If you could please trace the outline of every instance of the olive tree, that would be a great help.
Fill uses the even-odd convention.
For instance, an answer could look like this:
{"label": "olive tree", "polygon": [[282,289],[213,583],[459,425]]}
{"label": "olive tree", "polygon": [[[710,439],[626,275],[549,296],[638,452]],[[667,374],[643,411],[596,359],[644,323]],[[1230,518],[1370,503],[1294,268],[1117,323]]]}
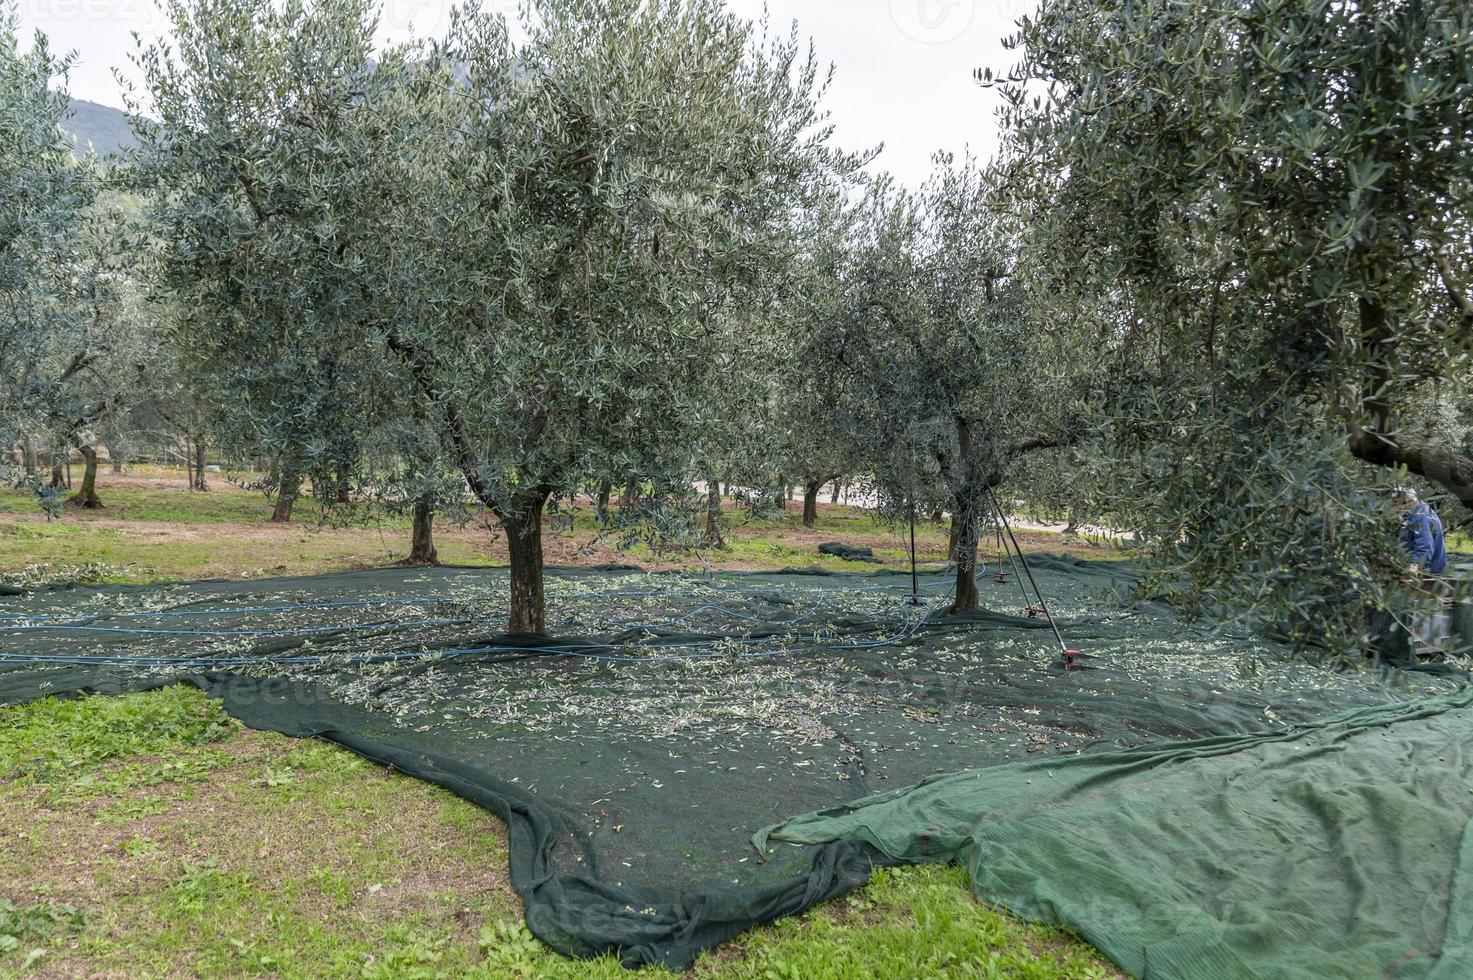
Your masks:
{"label": "olive tree", "polygon": [[1364,595],[1392,555],[1379,507],[1364,492],[1377,475],[1352,461],[1422,477],[1465,504],[1473,499],[1473,460],[1458,433],[1434,435],[1418,417],[1424,390],[1462,369],[1473,333],[1469,247],[1473,204],[1473,32],[1464,3],[1235,0],[1227,4],[1048,0],[1019,25],[1020,65],[1002,81],[1013,200],[1035,230],[1033,253],[1093,315],[1094,330],[1079,335],[1109,367],[1095,402],[1105,450],[1116,457],[1114,492],[1128,518],[1147,524],[1199,596],[1235,594],[1281,606],[1296,639],[1313,630],[1330,639],[1358,636],[1361,609],[1345,597]]}
{"label": "olive tree", "polygon": [[769,364],[771,414],[764,424],[776,444],[780,473],[797,481],[803,492],[802,523],[809,528],[816,524],[818,496],[823,486],[853,473],[862,457],[845,403],[847,378],[823,352],[829,328],[844,315],[857,208],[846,205],[846,186],[833,187],[799,215],[795,230],[804,247],[793,257],[765,310],[771,318],[766,334],[769,347],[761,353]]}
{"label": "olive tree", "polygon": [[951,513],[956,582],[955,613],[978,609],[976,578],[979,532],[984,521],[995,518],[995,492],[1019,460],[1031,452],[1069,440],[1070,360],[1038,329],[1014,233],[992,205],[993,172],[971,160],[939,156],[934,175],[917,195],[895,191],[882,182],[867,198],[846,276],[848,285],[842,313],[827,331],[816,362],[845,374],[848,424],[884,508],[897,516],[943,508]]}
{"label": "olive tree", "polygon": [[104,196],[80,216],[71,230],[66,248],[49,257],[37,272],[42,282],[49,283],[45,299],[32,305],[34,329],[2,370],[16,408],[55,451],[54,473],[65,455],[76,449],[84,461],[82,482],[70,503],[90,510],[104,506],[96,489],[100,443],[107,432],[116,432],[147,390],[153,364],[153,324],[138,285],[127,273],[128,256],[136,241],[127,207]]}
{"label": "olive tree", "polygon": [[0,443],[21,442],[28,483],[39,486],[34,474],[35,445],[39,440],[62,454],[78,446],[88,464],[78,503],[89,508],[100,505],[95,489],[96,461],[93,433],[127,390],[110,360],[128,348],[129,335],[120,298],[121,277],[115,263],[119,222],[113,206],[93,207],[97,173],[73,158],[58,126],[68,112],[68,96],[52,87],[68,63],[52,56],[43,36],[38,35],[27,53],[20,52],[14,16],[8,6],[0,9]]}
{"label": "olive tree", "polygon": [[501,522],[511,557],[511,632],[544,632],[543,513],[548,501],[613,473],[630,473],[657,492],[680,493],[715,450],[706,440],[722,427],[714,386],[739,389],[746,381],[715,369],[729,345],[744,343],[729,307],[779,246],[773,234],[793,195],[840,159],[826,148],[828,130],[816,104],[824,76],[793,39],[769,41],[714,0],[549,0],[530,4],[519,27],[474,6],[460,12],[436,59],[452,84],[424,82],[413,119],[439,115],[446,123],[438,134],[419,127],[393,160],[402,197],[384,202],[382,234],[365,241],[361,255],[396,313],[381,326],[383,342],[403,363],[471,491]]}
{"label": "olive tree", "polygon": [[368,430],[404,405],[393,402],[398,366],[364,336],[365,324],[378,319],[363,281],[372,274],[346,258],[363,228],[350,222],[372,158],[384,148],[384,133],[370,118],[368,91],[375,83],[372,6],[362,0],[275,4],[266,0],[177,0],[166,7],[173,26],[171,42],[140,46],[136,58],[144,88],[129,99],[140,146],[133,156],[140,182],[151,192],[152,275],[178,315],[169,318],[179,374],[212,400],[215,441],[242,450],[264,448],[276,461],[267,485],[278,495],[273,521],[286,522],[306,480],[325,502],[347,499],[361,463]]}

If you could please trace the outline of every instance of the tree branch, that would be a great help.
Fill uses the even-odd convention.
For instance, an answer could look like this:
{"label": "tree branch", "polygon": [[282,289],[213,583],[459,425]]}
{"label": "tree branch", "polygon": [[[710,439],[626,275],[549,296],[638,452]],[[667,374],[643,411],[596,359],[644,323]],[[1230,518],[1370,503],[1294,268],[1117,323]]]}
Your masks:
{"label": "tree branch", "polygon": [[444,432],[454,451],[458,465],[473,494],[500,519],[505,520],[503,510],[480,472],[463,412],[458,405],[442,397],[432,361],[422,350],[404,341],[392,328],[387,335],[387,346],[403,360],[421,393],[432,402],[441,402]]}
{"label": "tree branch", "polygon": [[1455,281],[1450,265],[1446,259],[1439,256],[1435,263],[1439,276],[1450,298],[1459,311],[1459,321],[1461,329],[1465,334],[1473,333],[1473,302]]}
{"label": "tree branch", "polygon": [[63,383],[67,381],[75,375],[89,366],[93,360],[90,353],[83,351],[74,356],[62,373],[58,380]]}
{"label": "tree branch", "polygon": [[247,174],[242,173],[238,175],[238,180],[245,194],[247,201],[256,217],[258,224],[264,224],[268,218],[258,198],[257,186],[253,178]]}
{"label": "tree branch", "polygon": [[1422,442],[1400,439],[1380,433],[1367,432],[1358,425],[1352,427],[1348,446],[1353,456],[1367,463],[1388,468],[1403,466],[1410,472],[1437,484],[1457,497],[1465,506],[1473,507],[1473,458],[1461,452]]}

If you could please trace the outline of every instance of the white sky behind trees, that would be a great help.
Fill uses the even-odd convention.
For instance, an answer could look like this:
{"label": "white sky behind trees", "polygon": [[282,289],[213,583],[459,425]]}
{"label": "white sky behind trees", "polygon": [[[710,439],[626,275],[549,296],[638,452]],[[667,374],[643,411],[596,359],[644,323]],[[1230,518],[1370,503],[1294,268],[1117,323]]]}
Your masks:
{"label": "white sky behind trees", "polygon": [[[975,85],[971,72],[978,67],[1006,68],[1014,59],[1000,44],[1016,19],[1029,11],[1032,0],[765,0],[727,0],[737,14],[756,20],[767,7],[774,31],[784,33],[795,20],[801,35],[814,39],[821,60],[834,63],[837,73],[827,101],[841,146],[855,150],[883,143],[886,148],[873,168],[891,171],[903,184],[918,186],[930,171],[930,155],[940,149],[960,154],[969,145],[979,157],[991,157],[996,146],[995,95]],[[112,72],[116,67],[131,75],[132,33],[151,40],[164,32],[166,21],[154,0],[16,0],[24,32],[46,32],[55,52],[75,51],[77,58],[69,78],[73,96],[120,108],[122,100]],[[383,0],[380,35],[383,41],[439,36],[446,28],[452,0]],[[484,0],[486,7],[515,11],[516,0]]]}

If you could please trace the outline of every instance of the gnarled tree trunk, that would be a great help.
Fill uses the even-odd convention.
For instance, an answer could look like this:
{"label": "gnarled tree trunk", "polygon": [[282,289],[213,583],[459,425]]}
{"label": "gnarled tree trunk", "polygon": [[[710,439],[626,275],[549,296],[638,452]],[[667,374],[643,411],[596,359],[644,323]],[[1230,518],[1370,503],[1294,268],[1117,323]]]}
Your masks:
{"label": "gnarled tree trunk", "polygon": [[290,522],[296,500],[301,491],[302,477],[291,464],[279,463],[280,471],[277,496],[270,522],[279,524]]}
{"label": "gnarled tree trunk", "polygon": [[708,543],[714,546],[721,546],[724,542],[722,531],[722,495],[720,481],[716,479],[708,480],[706,523],[705,533]]}
{"label": "gnarled tree trunk", "polygon": [[815,527],[818,517],[818,496],[822,486],[822,482],[810,481],[804,485],[804,492],[802,521],[804,526],[810,528]]}
{"label": "gnarled tree trunk", "polygon": [[958,448],[957,461],[961,468],[959,474],[945,455],[938,456],[943,473],[953,480],[953,511],[950,548],[956,567],[955,597],[951,613],[965,613],[977,611],[981,605],[976,583],[980,502],[995,481],[992,477],[983,477],[973,456],[973,443],[970,425],[965,419],[958,417],[954,421]]}
{"label": "gnarled tree trunk", "polygon": [[81,490],[70,500],[73,505],[88,509],[98,509],[104,507],[96,491],[96,481],[98,465],[98,454],[94,447],[85,444],[78,447],[85,464]]}
{"label": "gnarled tree trunk", "polygon": [[980,608],[980,598],[976,582],[980,525],[976,518],[976,507],[972,502],[958,494],[951,526],[951,557],[956,565],[955,599],[951,611],[955,613],[975,612]]}
{"label": "gnarled tree trunk", "polygon": [[416,500],[413,509],[412,537],[410,554],[405,563],[411,565],[431,565],[438,564],[438,555],[433,539],[434,499],[432,495],[424,494]]}
{"label": "gnarled tree trunk", "polygon": [[521,497],[499,516],[506,534],[510,559],[510,613],[508,632],[515,635],[546,635],[544,576],[544,559],[542,545],[542,517],[547,494],[537,497]]}
{"label": "gnarled tree trunk", "polygon": [[596,520],[602,524],[608,522],[610,515],[610,504],[612,489],[612,480],[605,479],[599,483],[595,503],[595,510]]}
{"label": "gnarled tree trunk", "polygon": [[206,474],[206,449],[202,437],[196,437],[193,442],[194,475],[192,489],[198,491],[204,492],[209,490]]}

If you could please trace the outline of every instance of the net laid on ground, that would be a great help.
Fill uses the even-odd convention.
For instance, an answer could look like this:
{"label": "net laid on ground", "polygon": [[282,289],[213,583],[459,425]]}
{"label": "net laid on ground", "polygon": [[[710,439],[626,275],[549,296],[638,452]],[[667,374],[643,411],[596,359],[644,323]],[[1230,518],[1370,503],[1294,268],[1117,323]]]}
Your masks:
{"label": "net laid on ground", "polygon": [[120,692],[185,681],[205,687],[251,727],[331,739],[488,807],[509,822],[512,877],[535,935],[570,956],[614,951],[628,964],[688,965],[697,953],[757,923],[798,912],[864,882],[875,861],[895,860],[865,841],[835,840],[759,853],[750,840],[759,828],[955,770],[1114,751],[1164,740],[1237,736],[1319,719],[1349,708],[1394,704],[1455,689],[1452,681],[1421,675],[1350,673],[1293,665],[1272,644],[1187,630],[1157,606],[1130,602],[1130,573],[1113,564],[1044,558],[1034,566],[1068,639],[1096,657],[1094,671],[1064,672],[1045,622],[1026,618],[1016,585],[982,579],[987,614],[946,618],[943,577],[923,578],[930,606],[909,606],[909,576],[772,574],[656,575],[617,569],[555,571],[549,575],[549,617],[559,638],[534,642],[504,637],[505,571],[446,568],[380,570],[299,579],[43,590],[0,598],[0,705],[79,691]]}
{"label": "net laid on ground", "polygon": [[1473,690],[1447,697],[1360,710],[1286,732],[1209,739],[948,774],[911,788],[796,819],[757,835],[760,847],[859,841],[900,863],[960,860],[969,869],[978,899],[1075,930],[1133,975],[1164,978],[1329,977],[1467,978],[1473,970]]}

